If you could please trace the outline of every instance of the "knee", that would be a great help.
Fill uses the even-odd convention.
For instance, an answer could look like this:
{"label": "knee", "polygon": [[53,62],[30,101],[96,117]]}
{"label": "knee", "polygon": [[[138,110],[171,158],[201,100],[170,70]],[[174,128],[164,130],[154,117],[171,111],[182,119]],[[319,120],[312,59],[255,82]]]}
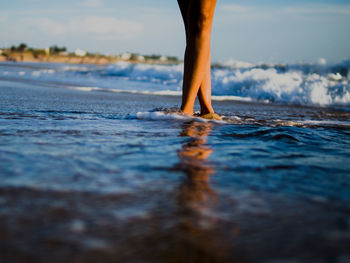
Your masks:
{"label": "knee", "polygon": [[213,13],[209,10],[202,10],[195,14],[194,14],[191,20],[192,20],[190,24],[190,29],[191,33],[195,34],[199,34],[210,31],[213,19]]}

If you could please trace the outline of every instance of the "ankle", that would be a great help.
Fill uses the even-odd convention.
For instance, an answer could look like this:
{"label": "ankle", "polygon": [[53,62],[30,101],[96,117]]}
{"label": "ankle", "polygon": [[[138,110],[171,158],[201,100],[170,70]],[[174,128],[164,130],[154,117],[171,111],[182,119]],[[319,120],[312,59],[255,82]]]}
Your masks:
{"label": "ankle", "polygon": [[201,107],[201,115],[212,113],[214,113],[214,111],[212,107],[210,106],[208,107]]}
{"label": "ankle", "polygon": [[193,116],[191,115],[195,114],[193,112],[193,107],[191,108],[192,107],[181,106],[181,109],[182,113],[189,115]]}

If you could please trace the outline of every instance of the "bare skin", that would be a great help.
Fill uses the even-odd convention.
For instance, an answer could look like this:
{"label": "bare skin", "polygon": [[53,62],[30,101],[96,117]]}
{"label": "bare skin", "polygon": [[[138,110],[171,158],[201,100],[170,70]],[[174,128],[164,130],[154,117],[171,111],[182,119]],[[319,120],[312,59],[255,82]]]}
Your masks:
{"label": "bare skin", "polygon": [[211,102],[211,81],[210,66],[211,62],[210,49],[211,31],[215,8],[217,0],[178,0],[179,5],[184,22],[186,34],[186,47],[184,63],[184,68],[183,91],[181,108],[182,112],[189,115],[193,115],[193,109],[196,97],[198,96],[201,108],[201,116],[210,113],[214,113]]}

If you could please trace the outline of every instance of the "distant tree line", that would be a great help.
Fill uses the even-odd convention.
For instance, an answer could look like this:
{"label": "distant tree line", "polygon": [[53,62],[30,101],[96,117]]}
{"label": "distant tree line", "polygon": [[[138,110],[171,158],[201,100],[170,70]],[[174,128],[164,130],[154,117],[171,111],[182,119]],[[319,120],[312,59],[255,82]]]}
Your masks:
{"label": "distant tree line", "polygon": [[[34,51],[41,51],[45,52],[45,50],[44,49],[40,49],[32,48],[28,47],[28,45],[24,43],[20,43],[18,46],[12,45],[10,48],[11,51],[14,52]],[[60,47],[56,45],[54,45],[50,47],[49,46],[49,50],[50,54],[57,54],[62,52],[66,52],[67,50],[67,48],[63,46],[64,47]]]}
{"label": "distant tree line", "polygon": [[[158,60],[162,57],[164,56],[157,54],[153,54],[151,55],[146,55],[144,56],[146,60],[147,59],[154,60]],[[175,56],[166,56],[166,58],[170,61],[178,61],[178,58]]]}
{"label": "distant tree line", "polygon": [[22,43],[17,46],[17,47],[13,45],[13,46],[10,47],[10,50],[13,52],[22,52],[26,50],[28,48],[26,44],[24,43]]}
{"label": "distant tree line", "polygon": [[67,48],[65,47],[59,47],[55,45],[53,46],[52,46],[49,48],[50,54],[58,54],[62,52],[66,52],[67,50]]}
{"label": "distant tree line", "polygon": [[[17,46],[13,45],[8,49],[12,52],[20,52],[22,53],[26,51],[29,52],[31,52],[35,58],[46,55],[46,53],[47,53],[45,49],[35,48],[28,47],[28,45],[24,43],[21,43]],[[66,52],[67,50],[67,48],[63,46],[64,47],[60,47],[56,45],[54,45],[48,48],[50,54],[59,54],[62,52]]]}
{"label": "distant tree line", "polygon": [[[67,53],[67,48],[64,46],[61,47],[56,45],[50,46],[48,49],[34,48],[29,47],[26,43],[21,43],[17,46],[13,45],[9,48],[4,49],[4,51],[1,55],[8,56],[7,51],[14,52],[18,52],[22,53],[24,52],[28,52],[32,53],[35,58],[38,58],[49,54],[52,55],[59,55],[63,53],[65,53],[68,55],[73,55],[74,57],[74,53]],[[163,56],[168,61],[174,62],[178,62],[178,58],[175,56],[164,56],[156,54],[148,55],[141,55],[137,53],[133,53],[131,54],[130,55],[130,60],[139,60],[141,56],[142,57],[146,60],[152,60],[156,61],[158,60],[162,60]],[[87,53],[86,56],[100,56],[105,57],[105,55],[101,55],[97,53],[95,54],[91,53]]]}

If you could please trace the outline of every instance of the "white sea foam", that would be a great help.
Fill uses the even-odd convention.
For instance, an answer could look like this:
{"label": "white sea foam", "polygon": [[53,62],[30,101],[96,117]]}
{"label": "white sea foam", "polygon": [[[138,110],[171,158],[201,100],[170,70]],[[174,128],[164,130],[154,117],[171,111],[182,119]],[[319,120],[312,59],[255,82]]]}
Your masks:
{"label": "white sea foam", "polygon": [[205,119],[200,117],[187,115],[176,112],[171,112],[164,110],[166,111],[157,111],[143,112],[139,112],[135,115],[138,119],[147,120],[177,120],[186,121],[191,120],[199,122],[214,122],[219,124],[223,124],[227,122],[221,120],[217,120]]}
{"label": "white sea foam", "polygon": [[67,86],[67,88],[82,91],[100,91],[118,93],[124,93],[139,94],[150,95],[169,96],[181,96],[181,92],[179,91],[166,90],[156,91],[150,91],[144,90],[146,91],[135,90],[115,89],[103,88],[99,87],[79,86]]}
{"label": "white sea foam", "polygon": [[67,88],[81,91],[97,91],[102,90],[101,88],[97,87],[85,87],[81,86],[83,87],[75,86],[67,86]]}
{"label": "white sea foam", "polygon": [[[165,90],[159,91],[146,91],[134,90],[114,89],[110,89],[97,87],[81,86],[67,86],[67,88],[82,91],[101,91],[119,93],[123,93],[140,94],[149,95],[170,96],[181,96],[182,92],[180,91]],[[248,102],[253,100],[250,98],[235,96],[212,96],[212,100],[215,101],[244,101]],[[267,102],[269,101],[264,101]]]}
{"label": "white sea foam", "polygon": [[222,95],[224,96],[212,96],[212,100],[215,101],[244,101],[248,102],[253,100],[249,97],[232,96],[228,96]]}
{"label": "white sea foam", "polygon": [[252,63],[246,62],[235,60],[231,58],[227,60],[220,63],[222,65],[226,67],[231,67],[229,68],[236,69],[251,68],[257,65]]}
{"label": "white sea foam", "polygon": [[329,120],[306,120],[304,121],[300,121],[300,123],[310,125],[330,126],[341,126],[350,128],[350,122],[348,121]]}
{"label": "white sea foam", "polygon": [[[165,109],[164,111],[158,111],[138,112],[136,115],[137,118],[141,120],[159,121],[163,120],[184,121],[188,121],[190,120],[198,122],[213,122],[219,124],[259,124],[259,120],[252,118],[243,118],[236,116],[229,116],[231,117],[224,116],[220,116],[224,119],[220,120],[211,120],[202,118],[195,116],[190,116],[168,110]],[[350,128],[350,121],[328,120],[302,120],[296,121],[276,119],[269,122],[271,126],[289,126],[293,127],[318,126],[340,126]],[[269,125],[265,121],[260,124]]]}
{"label": "white sea foam", "polygon": [[[212,69],[212,83],[213,99],[218,101],[227,100],[276,102],[315,105],[350,104],[350,86],[349,82],[350,62],[346,61],[335,65],[327,65],[325,60],[320,61],[315,64],[283,65],[254,64],[235,61],[230,61],[220,67]],[[116,74],[132,80],[145,82],[160,83],[164,85],[162,92],[150,90],[148,94],[165,95],[181,95],[181,88],[183,65],[158,65],[119,63],[108,67],[108,74]],[[145,90],[136,92],[147,93]]]}
{"label": "white sea foam", "polygon": [[140,81],[148,81],[157,83],[168,84],[175,84],[181,82],[182,78],[183,66],[182,64],[174,65],[162,65],[154,64],[156,65],[137,63],[139,64],[135,64],[126,62],[122,62],[107,66],[105,72],[106,75],[114,75]]}
{"label": "white sea foam", "polygon": [[188,120],[192,119],[192,117],[187,115],[184,115],[176,113],[167,113],[159,111],[154,111],[156,112],[138,112],[136,116],[137,116],[138,119],[151,120]]}

